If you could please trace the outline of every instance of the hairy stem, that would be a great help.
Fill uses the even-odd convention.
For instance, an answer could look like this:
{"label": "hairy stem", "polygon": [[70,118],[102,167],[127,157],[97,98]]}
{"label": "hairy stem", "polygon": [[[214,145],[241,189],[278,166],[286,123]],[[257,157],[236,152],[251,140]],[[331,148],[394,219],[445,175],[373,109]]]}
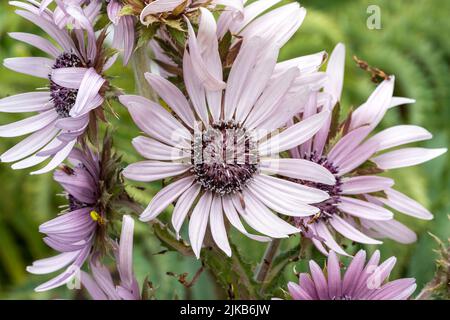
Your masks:
{"label": "hairy stem", "polygon": [[148,99],[153,101],[157,101],[158,97],[154,90],[150,86],[147,82],[144,76],[146,72],[150,72],[150,67],[151,61],[149,49],[144,45],[136,50],[131,61],[136,85],[136,89],[139,94]]}
{"label": "hairy stem", "polygon": [[259,283],[264,283],[264,282],[271,267],[274,259],[281,243],[281,239],[273,239],[268,245],[265,252],[263,257],[258,267],[258,269],[255,275],[255,280]]}

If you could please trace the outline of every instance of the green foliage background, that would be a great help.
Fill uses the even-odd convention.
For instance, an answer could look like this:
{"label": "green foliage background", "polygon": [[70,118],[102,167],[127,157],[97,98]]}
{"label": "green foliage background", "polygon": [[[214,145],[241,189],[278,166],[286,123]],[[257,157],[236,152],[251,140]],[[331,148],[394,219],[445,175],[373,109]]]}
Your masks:
{"label": "green foliage background", "polygon": [[[396,95],[412,97],[418,100],[416,104],[391,110],[381,126],[387,126],[399,123],[411,123],[426,127],[434,134],[434,139],[420,145],[430,147],[449,146],[450,130],[450,80],[449,73],[450,51],[450,21],[448,17],[450,2],[442,0],[339,0],[306,0],[301,3],[308,11],[307,18],[297,34],[282,50],[281,60],[322,50],[331,51],[337,42],[344,42],[347,47],[347,61],[343,103],[344,108],[357,106],[365,100],[374,88],[368,74],[357,68],[350,58],[353,54],[396,76]],[[50,175],[30,176],[27,171],[14,171],[6,164],[1,164],[0,172],[0,299],[84,298],[83,293],[62,288],[46,293],[34,293],[33,288],[50,277],[28,275],[24,268],[34,260],[52,255],[42,241],[38,229],[39,224],[55,216],[62,201],[56,194],[61,191]],[[401,220],[417,232],[420,238],[416,244],[405,246],[386,240],[380,248],[384,259],[395,254],[398,260],[393,276],[416,277],[419,289],[433,277],[436,244],[426,232],[431,232],[444,239],[450,236],[450,223],[446,215],[450,213],[449,188],[450,159],[446,155],[430,163],[416,167],[394,171],[388,174],[397,179],[397,188],[421,202],[434,213],[435,219],[427,222],[399,216]],[[188,273],[190,279],[200,266],[199,262],[190,258],[183,258],[174,253],[160,253],[163,249],[147,225],[138,223],[135,238],[135,267],[138,278],[142,280],[148,275],[156,288],[156,296],[161,299],[184,298],[197,298],[210,299],[224,296],[208,272],[202,274],[199,281],[190,289],[185,288],[165,272]],[[39,55],[41,53],[8,38],[7,31],[40,32],[35,28],[16,16],[5,0],[0,3],[0,59],[17,56]],[[124,161],[129,162],[139,159],[129,143],[138,131],[122,107],[114,105],[121,118],[113,120],[117,130],[114,136],[119,151],[124,154]],[[45,85],[43,81],[15,73],[0,67],[0,97],[26,92]],[[245,259],[255,264],[260,258],[265,247],[233,233],[232,237]],[[113,82],[129,92],[134,92],[132,71],[117,65],[110,74],[121,75]],[[369,15],[366,11],[369,5],[378,5],[381,10],[382,30],[369,30],[365,24]],[[15,144],[19,139],[0,139],[0,154]],[[23,115],[12,115],[1,113],[0,125],[20,119]],[[289,279],[295,279],[291,263],[279,283],[281,287]],[[158,189],[158,184],[148,187],[143,197],[149,199]],[[284,250],[298,242],[298,237],[294,237],[289,243],[284,244]],[[296,265],[297,272],[305,267],[305,262]],[[351,250],[357,250],[356,246],[349,244]],[[323,258],[312,253],[318,260]]]}

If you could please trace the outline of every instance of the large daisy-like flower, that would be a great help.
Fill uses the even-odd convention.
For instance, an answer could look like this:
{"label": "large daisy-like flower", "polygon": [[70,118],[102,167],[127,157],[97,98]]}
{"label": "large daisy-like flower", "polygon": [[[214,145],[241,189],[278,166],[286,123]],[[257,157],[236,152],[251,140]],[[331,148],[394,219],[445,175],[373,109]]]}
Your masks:
{"label": "large daisy-like flower", "polygon": [[13,162],[22,160],[11,165],[15,170],[34,166],[52,157],[51,161],[42,169],[31,173],[36,174],[48,172],[54,169],[67,157],[79,138],[83,136],[89,124],[94,125],[92,120],[98,117],[103,118],[102,110],[98,107],[102,105],[108,84],[102,73],[109,68],[114,60],[105,56],[102,46],[105,34],[103,33],[96,37],[90,20],[80,13],[77,19],[82,22],[82,28],[70,32],[66,29],[61,29],[55,24],[53,13],[47,9],[42,11],[34,5],[22,2],[13,3],[24,10],[16,10],[17,14],[41,28],[56,42],[57,46],[48,40],[36,35],[27,33],[9,33],[13,38],[31,45],[48,54],[51,58],[37,57],[25,57],[5,59],[3,63],[6,67],[15,71],[45,79],[49,81],[49,91],[40,91],[21,94],[5,98],[0,100],[0,111],[12,113],[37,112],[37,114],[26,119],[9,124],[0,126],[0,137],[13,137],[32,134],[0,156],[1,162]]}
{"label": "large daisy-like flower", "polygon": [[325,274],[317,263],[311,260],[309,263],[310,269],[310,274],[305,273],[301,273],[299,277],[299,284],[291,282],[288,285],[289,293],[294,300],[405,300],[409,298],[416,289],[415,278],[409,278],[399,279],[392,281],[387,280],[396,262],[396,258],[392,257],[380,264],[380,252],[376,251],[366,264],[366,252],[361,250],[355,256],[342,277],[340,263],[335,253],[331,251],[328,257]]}
{"label": "large daisy-like flower", "polygon": [[[444,153],[447,149],[403,148],[385,152],[384,151],[410,143],[429,139],[433,136],[426,129],[413,125],[400,125],[388,128],[369,137],[389,109],[398,105],[414,102],[410,99],[393,97],[394,76],[380,84],[365,103],[350,114],[345,123],[335,130],[330,126],[331,118],[315,137],[304,143],[299,147],[291,149],[291,155],[296,158],[309,160],[321,165],[335,175],[337,181],[333,186],[314,183],[308,185],[328,192],[331,198],[315,205],[321,210],[314,218],[297,219],[297,226],[302,229],[303,234],[309,237],[322,252],[326,253],[324,245],[340,254],[346,253],[333,238],[332,230],[353,241],[369,244],[379,244],[378,238],[388,237],[402,243],[410,243],[416,240],[415,233],[393,218],[393,213],[385,207],[391,208],[404,214],[425,220],[432,219],[432,214],[417,202],[392,188],[394,181],[390,178],[376,175],[386,170],[416,165],[430,160]],[[321,111],[334,106],[340,99],[343,82],[345,47],[340,43],[331,55],[327,70],[328,80],[323,93],[312,94],[300,118],[304,121]],[[295,168],[290,163],[288,168]]]}
{"label": "large daisy-like flower", "polygon": [[115,243],[114,250],[115,257],[120,279],[120,285],[115,285],[110,272],[107,267],[101,264],[97,255],[92,259],[90,265],[92,276],[81,270],[81,282],[94,300],[140,300],[140,293],[138,284],[133,272],[133,241],[134,221],[130,216],[124,215],[122,223],[122,228],[119,245]]}
{"label": "large daisy-like flower", "polygon": [[[199,256],[208,223],[215,243],[228,255],[232,253],[227,237],[224,214],[232,225],[245,234],[255,239],[266,241],[267,237],[249,235],[241,221],[241,217],[254,229],[269,237],[282,238],[299,230],[273,213],[272,210],[288,216],[311,216],[319,210],[309,204],[328,199],[328,193],[267,174],[265,168],[280,165],[289,161],[302,169],[295,172],[297,178],[329,185],[335,182],[334,176],[320,165],[301,159],[278,159],[279,154],[296,146],[310,138],[321,128],[328,117],[327,110],[280,132],[289,118],[303,108],[305,99],[309,90],[308,86],[294,95],[290,92],[299,73],[297,65],[275,75],[278,48],[257,37],[244,42],[226,80],[226,90],[212,90],[203,85],[210,77],[200,79],[193,69],[198,62],[191,58],[199,56],[199,42],[210,50],[208,66],[225,86],[221,73],[222,65],[217,48],[214,19],[209,11],[204,9],[197,38],[191,29],[188,51],[184,54],[184,80],[189,100],[172,83],[160,76],[147,73],[146,78],[152,87],[174,112],[170,113],[163,106],[139,96],[126,95],[120,97],[120,101],[127,107],[134,121],[149,137],[142,136],[133,140],[133,145],[140,154],[149,160],[131,164],[123,172],[124,176],[132,180],[149,182],[172,177],[171,182],[158,193],[141,215],[141,220],[148,221],[157,217],[167,206],[176,201],[172,222],[177,234],[192,208],[189,225],[189,236],[195,255]],[[279,175],[290,175],[291,171],[282,171]]]}
{"label": "large daisy-like flower", "polygon": [[39,227],[39,231],[46,234],[44,241],[47,245],[61,253],[53,257],[35,261],[32,266],[28,267],[27,271],[34,274],[45,274],[52,273],[63,268],[67,268],[61,274],[36,288],[36,291],[45,291],[62,285],[70,281],[76,276],[91,252],[100,229],[104,228],[105,216],[105,209],[98,203],[101,195],[100,182],[100,163],[97,155],[87,149],[84,153],[78,149],[74,149],[68,159],[73,163],[73,167],[64,167],[55,171],[54,178],[64,189],[69,203],[68,211],[54,219],[43,224]]}

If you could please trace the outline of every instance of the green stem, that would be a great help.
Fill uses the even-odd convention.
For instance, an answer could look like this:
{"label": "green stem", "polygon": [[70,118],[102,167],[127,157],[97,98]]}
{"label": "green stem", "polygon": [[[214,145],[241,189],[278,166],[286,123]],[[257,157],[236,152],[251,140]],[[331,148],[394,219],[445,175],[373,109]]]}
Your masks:
{"label": "green stem", "polygon": [[136,89],[138,93],[144,97],[153,101],[158,101],[158,97],[154,90],[150,86],[147,82],[145,78],[145,73],[150,72],[150,68],[151,62],[150,53],[146,46],[142,46],[136,50],[131,61],[133,71],[136,85]]}
{"label": "green stem", "polygon": [[281,239],[273,239],[268,245],[265,252],[263,257],[258,267],[258,269],[255,275],[255,280],[259,283],[264,283],[264,282],[271,267],[274,259],[281,243]]}

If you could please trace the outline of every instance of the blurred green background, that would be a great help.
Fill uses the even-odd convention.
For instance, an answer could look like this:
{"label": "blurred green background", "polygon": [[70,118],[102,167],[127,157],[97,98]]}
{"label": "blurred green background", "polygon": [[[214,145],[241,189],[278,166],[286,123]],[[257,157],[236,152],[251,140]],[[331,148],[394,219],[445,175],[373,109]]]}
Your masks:
{"label": "blurred green background", "polygon": [[[419,145],[430,147],[447,147],[450,136],[450,78],[449,73],[450,51],[450,2],[442,0],[398,0],[394,1],[356,0],[306,0],[300,3],[309,10],[306,19],[299,31],[284,48],[280,60],[324,50],[331,51],[338,41],[347,45],[347,60],[343,99],[344,108],[361,104],[375,87],[367,73],[357,68],[350,56],[355,55],[397,77],[395,95],[416,98],[417,104],[390,110],[381,127],[404,123],[409,123],[424,126],[434,134],[434,139]],[[64,200],[56,195],[62,191],[49,174],[31,177],[28,171],[14,171],[6,164],[1,164],[0,172],[0,299],[84,298],[83,293],[62,288],[47,293],[34,293],[33,288],[51,277],[29,275],[24,268],[33,261],[54,254],[43,244],[37,225],[55,216]],[[449,186],[450,163],[446,155],[429,163],[412,168],[396,170],[388,174],[396,178],[398,189],[418,200],[434,213],[435,219],[427,222],[396,215],[419,234],[419,239],[416,244],[404,246],[387,240],[380,247],[383,258],[395,255],[399,259],[392,276],[416,277],[419,289],[433,277],[436,242],[428,235],[428,231],[444,239],[450,235],[450,223],[446,215],[450,213]],[[205,271],[193,288],[187,289],[165,272],[188,273],[190,279],[200,266],[199,262],[190,258],[182,258],[174,253],[159,254],[163,249],[146,225],[138,223],[135,238],[136,244],[134,262],[137,276],[141,281],[148,275],[155,287],[157,298],[198,298],[209,299],[223,296],[212,277]],[[16,16],[5,0],[0,3],[0,60],[8,57],[38,55],[42,53],[7,37],[8,31],[41,32],[38,29]],[[121,118],[112,120],[116,128],[115,141],[126,162],[136,161],[138,157],[130,145],[131,138],[137,135],[138,131],[122,107],[114,105]],[[45,81],[18,74],[0,67],[0,97],[26,92],[46,85]],[[245,259],[254,264],[260,259],[265,246],[232,233],[232,237]],[[134,91],[132,71],[117,65],[109,74],[121,75],[113,82],[130,93]],[[381,10],[381,30],[369,30],[366,25],[368,5],[378,5]],[[24,116],[1,113],[0,125],[20,119]],[[0,154],[11,147],[19,140],[1,138]],[[288,279],[294,279],[292,264],[286,270],[280,286]],[[153,184],[145,193],[148,199],[159,187]],[[294,236],[290,243],[284,244],[285,249],[299,240]],[[298,263],[296,270],[302,270],[306,264]],[[349,244],[351,250],[357,250],[356,246]],[[323,258],[313,253],[318,260]]]}

